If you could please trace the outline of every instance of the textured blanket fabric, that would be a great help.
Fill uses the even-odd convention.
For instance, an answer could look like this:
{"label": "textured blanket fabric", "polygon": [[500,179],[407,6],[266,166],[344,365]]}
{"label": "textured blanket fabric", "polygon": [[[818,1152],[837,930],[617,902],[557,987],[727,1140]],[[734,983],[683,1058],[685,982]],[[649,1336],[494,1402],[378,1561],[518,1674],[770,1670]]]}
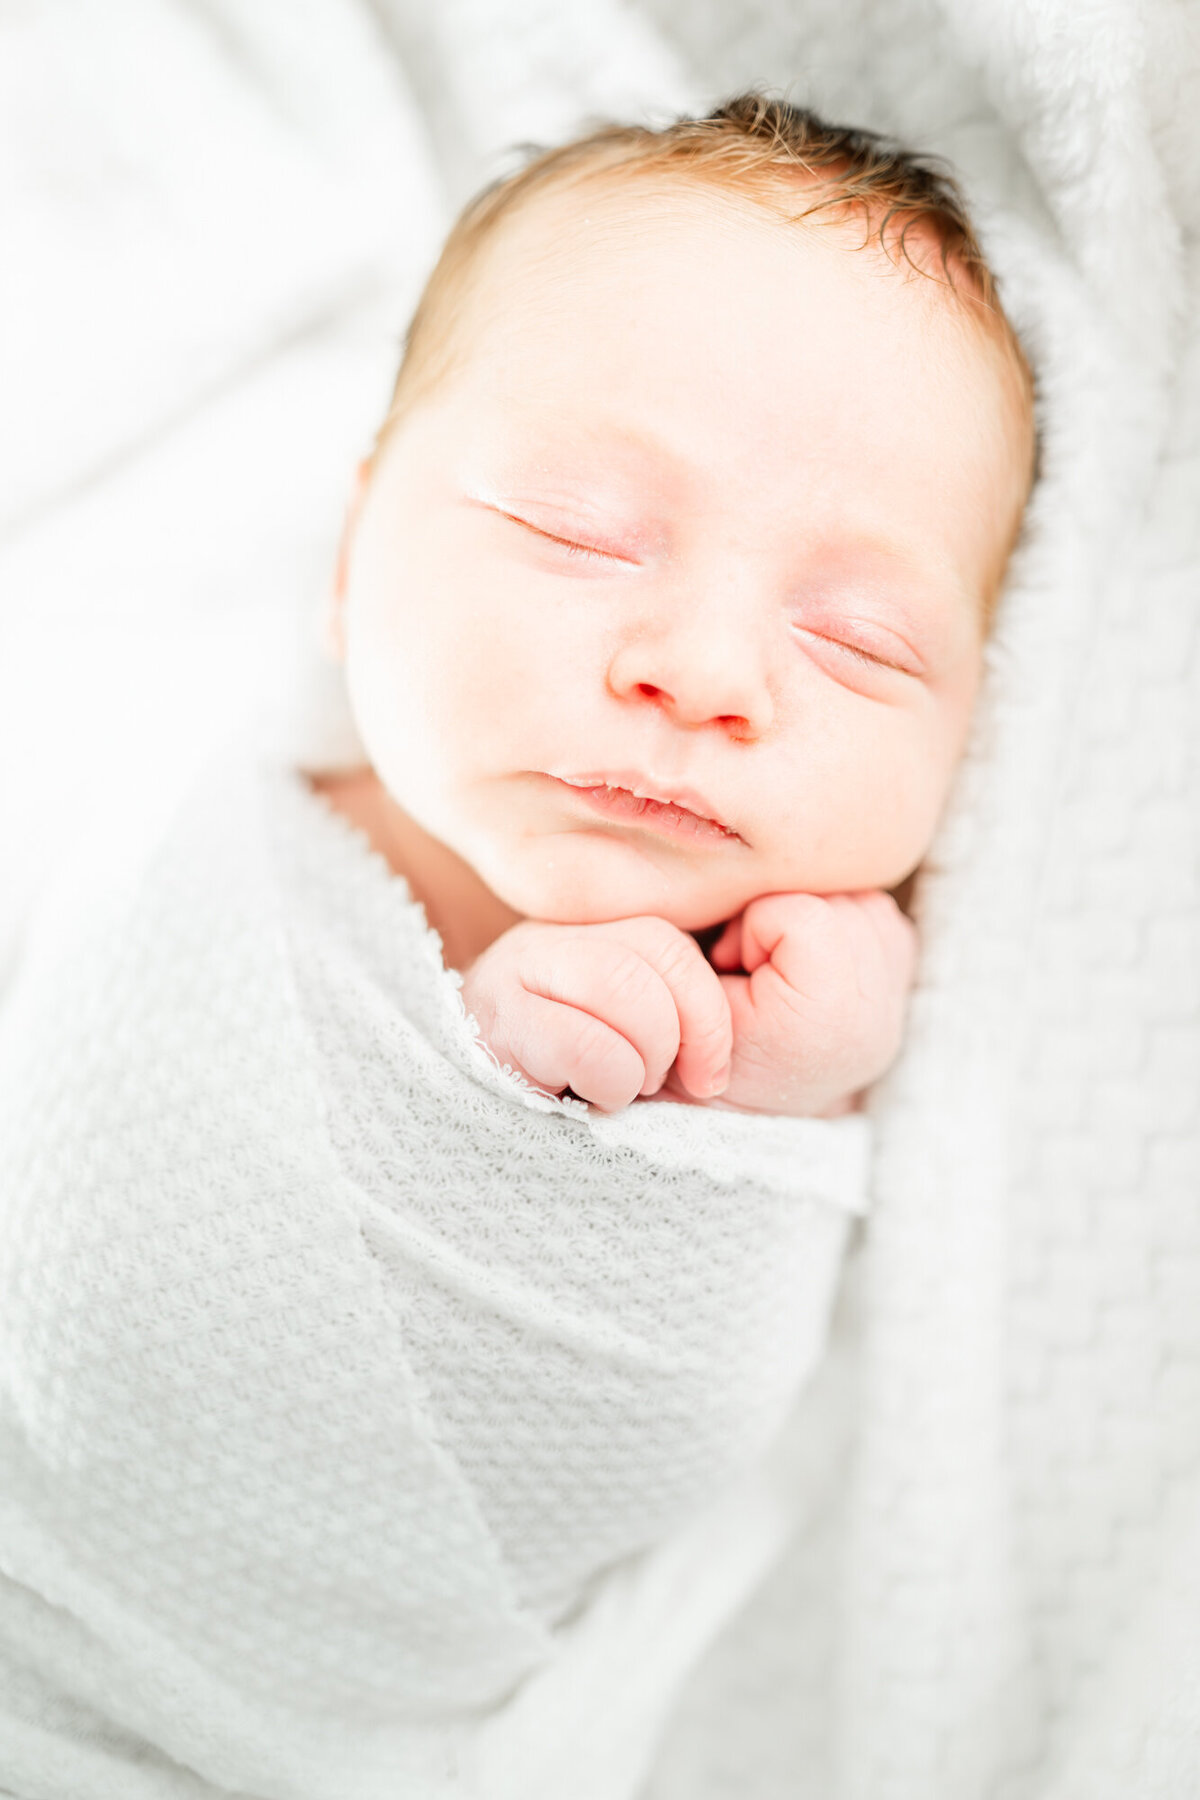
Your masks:
{"label": "textured blanket fabric", "polygon": [[1200,1789],[1200,765],[1200,18],[1174,0],[780,0],[549,4],[452,0],[435,10],[396,0],[380,9],[413,69],[452,193],[462,195],[511,140],[572,130],[582,116],[704,107],[748,82],[774,83],[829,114],[892,131],[956,165],[1037,373],[1043,474],[998,621],[969,757],[917,893],[924,957],[905,1055],[875,1097],[874,1211],[828,1390],[795,1419],[794,1542],[755,1601],[698,1672],[644,1790],[651,1800],[1181,1800]]}
{"label": "textured blanket fabric", "polygon": [[0,1316],[3,1320],[0,1638],[0,1768],[14,1793],[107,1798],[120,1793],[390,1796],[401,1773],[434,1794],[466,1758],[494,1780],[479,1721],[531,1673],[565,1659],[562,1621],[594,1614],[611,1568],[635,1591],[660,1577],[631,1558],[693,1530],[712,1538],[692,1577],[727,1609],[746,1582],[745,1551],[720,1552],[723,1513],[761,1512],[769,1485],[761,1459],[822,1347],[849,1223],[862,1201],[866,1121],[777,1120],[647,1101],[610,1119],[529,1089],[482,1052],[420,908],[361,837],[288,771],[259,764],[249,746],[200,786],[128,894],[12,1001],[0,1054]]}

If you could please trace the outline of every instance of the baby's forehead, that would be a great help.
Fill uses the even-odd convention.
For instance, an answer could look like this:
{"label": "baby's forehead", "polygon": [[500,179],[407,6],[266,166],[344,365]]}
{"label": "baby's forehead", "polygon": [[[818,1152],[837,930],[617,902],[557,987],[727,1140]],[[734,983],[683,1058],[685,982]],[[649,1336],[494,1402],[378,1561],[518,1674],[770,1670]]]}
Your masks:
{"label": "baby's forehead", "polygon": [[[522,380],[536,379],[536,370],[576,356],[601,364],[615,351],[674,368],[678,344],[698,336],[707,316],[715,333],[704,363],[675,369],[680,379],[711,383],[712,375],[766,351],[777,361],[782,381],[806,336],[826,335],[825,356],[842,359],[852,387],[870,379],[869,357],[920,366],[936,340],[938,365],[957,370],[976,361],[987,334],[951,284],[924,272],[937,250],[927,232],[923,250],[913,229],[912,261],[896,257],[872,239],[861,218],[839,215],[798,222],[757,198],[693,180],[642,177],[559,184],[522,201],[477,250],[460,304],[444,322],[461,362],[484,351],[498,367],[520,367]],[[830,327],[842,307],[869,316],[872,331],[861,343]]]}
{"label": "baby's forehead", "polygon": [[696,225],[709,236],[714,256],[735,236],[738,226],[786,232],[843,231],[847,248],[864,237],[848,220],[829,219],[822,227],[790,221],[762,195],[706,180],[658,172],[602,171],[587,178],[565,179],[525,196],[495,221],[474,255],[476,279],[523,276],[546,281],[564,278],[583,257],[594,275],[606,250],[615,262],[655,245],[672,226]]}
{"label": "baby's forehead", "polygon": [[[796,186],[772,196],[685,177],[624,172],[554,184],[526,198],[495,222],[486,240],[476,247],[458,304],[443,323],[456,337],[460,357],[486,339],[511,343],[520,337],[526,356],[555,349],[574,336],[584,351],[596,328],[597,306],[604,312],[605,336],[641,339],[656,308],[665,319],[691,320],[716,307],[739,267],[748,272],[743,305],[724,308],[725,356],[735,359],[748,336],[773,333],[782,359],[814,293],[852,287],[888,319],[899,354],[911,355],[905,339],[931,333],[960,342],[970,357],[987,334],[967,297],[938,271],[940,249],[931,228],[918,222],[909,228],[903,256],[873,238],[871,220],[846,209],[799,220],[806,194]],[[756,241],[782,247],[784,256],[755,256]]]}

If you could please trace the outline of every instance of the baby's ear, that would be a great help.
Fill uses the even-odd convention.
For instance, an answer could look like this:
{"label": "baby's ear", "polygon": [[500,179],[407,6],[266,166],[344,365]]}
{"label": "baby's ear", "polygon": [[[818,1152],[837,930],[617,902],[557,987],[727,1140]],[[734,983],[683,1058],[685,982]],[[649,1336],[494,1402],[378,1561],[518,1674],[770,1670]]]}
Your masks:
{"label": "baby's ear", "polygon": [[344,611],[348,580],[351,545],[371,472],[371,459],[368,455],[359,462],[346,508],[336,557],[332,587],[322,617],[319,635],[321,649],[332,661],[343,662],[345,654]]}

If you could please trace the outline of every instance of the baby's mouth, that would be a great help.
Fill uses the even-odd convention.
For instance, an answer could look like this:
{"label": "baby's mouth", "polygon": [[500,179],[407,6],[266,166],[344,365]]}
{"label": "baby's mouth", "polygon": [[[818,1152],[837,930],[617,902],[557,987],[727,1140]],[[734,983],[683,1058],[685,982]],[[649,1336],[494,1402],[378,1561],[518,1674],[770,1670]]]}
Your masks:
{"label": "baby's mouth", "polygon": [[715,818],[675,800],[664,800],[636,793],[630,788],[592,777],[572,777],[551,776],[558,786],[569,788],[589,809],[620,824],[639,826],[665,836],[737,843],[745,842],[738,833]]}

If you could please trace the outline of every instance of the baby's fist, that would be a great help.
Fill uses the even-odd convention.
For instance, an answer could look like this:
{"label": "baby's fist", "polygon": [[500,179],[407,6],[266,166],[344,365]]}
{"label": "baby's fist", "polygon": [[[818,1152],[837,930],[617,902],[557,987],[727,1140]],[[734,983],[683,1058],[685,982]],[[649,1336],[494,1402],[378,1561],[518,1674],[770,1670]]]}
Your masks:
{"label": "baby's fist", "polygon": [[644,916],[602,923],[565,925],[525,920],[501,935],[464,974],[463,999],[493,1054],[545,1090],[557,1093],[566,1088],[605,1111],[618,1110],[640,1096],[658,1093],[669,1071],[687,1099],[707,1099],[724,1089],[733,1045],[730,1009],[720,980],[692,937],[660,918]]}
{"label": "baby's fist", "polygon": [[715,942],[711,954],[731,1006],[734,1032],[733,1070],[721,1103],[741,1109],[824,1117],[848,1109],[856,1095],[883,1074],[898,1052],[916,957],[916,932],[889,894],[873,891],[824,897],[790,893],[768,895],[752,901]]}

